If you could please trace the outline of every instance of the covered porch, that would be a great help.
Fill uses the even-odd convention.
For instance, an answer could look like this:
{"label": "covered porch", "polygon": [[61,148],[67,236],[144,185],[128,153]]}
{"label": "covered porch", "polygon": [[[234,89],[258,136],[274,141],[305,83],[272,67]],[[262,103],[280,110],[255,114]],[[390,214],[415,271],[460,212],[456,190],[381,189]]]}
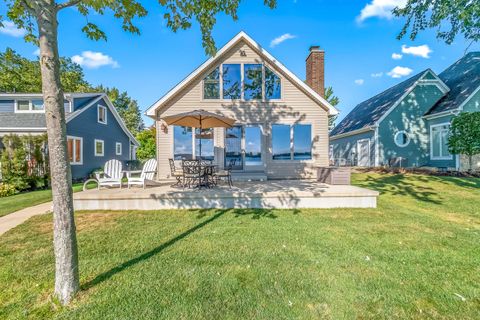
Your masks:
{"label": "covered porch", "polygon": [[74,195],[75,210],[145,210],[178,209],[219,208],[273,208],[282,209],[305,208],[375,208],[377,203],[378,192],[363,188],[347,185],[331,185],[319,182],[315,180],[279,180],[236,182],[231,189],[223,184],[211,189],[185,189],[172,187],[174,180],[160,180],[156,186],[143,189],[139,188],[123,189],[116,188],[84,191]]}

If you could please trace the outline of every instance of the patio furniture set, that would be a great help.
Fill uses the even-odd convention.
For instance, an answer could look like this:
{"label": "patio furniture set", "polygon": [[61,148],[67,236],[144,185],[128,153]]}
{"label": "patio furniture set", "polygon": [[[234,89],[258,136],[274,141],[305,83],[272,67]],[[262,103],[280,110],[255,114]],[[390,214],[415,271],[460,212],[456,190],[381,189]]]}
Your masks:
{"label": "patio furniture set", "polygon": [[228,166],[224,169],[218,169],[218,166],[207,160],[181,160],[181,168],[176,166],[174,159],[169,159],[171,175],[177,182],[172,186],[181,186],[184,190],[186,187],[191,188],[211,188],[218,185],[219,180],[226,180],[230,188],[232,187],[232,169],[235,164],[234,160],[230,160]]}

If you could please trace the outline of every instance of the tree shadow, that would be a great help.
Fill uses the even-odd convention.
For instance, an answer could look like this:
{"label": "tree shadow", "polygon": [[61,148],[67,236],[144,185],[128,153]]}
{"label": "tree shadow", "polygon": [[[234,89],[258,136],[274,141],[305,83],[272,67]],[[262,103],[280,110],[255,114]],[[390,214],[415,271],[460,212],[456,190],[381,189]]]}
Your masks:
{"label": "tree shadow", "polygon": [[[221,210],[213,216],[191,228],[149,251],[129,260],[118,265],[109,270],[102,273],[98,275],[93,279],[87,282],[81,286],[81,290],[85,291],[109,279],[115,275],[119,273],[160,253],[164,250],[173,245],[177,242],[185,238],[191,234],[207,225],[216,220],[230,210]],[[197,216],[199,219],[205,216],[205,211],[209,211],[206,208],[205,210],[201,210]]]}

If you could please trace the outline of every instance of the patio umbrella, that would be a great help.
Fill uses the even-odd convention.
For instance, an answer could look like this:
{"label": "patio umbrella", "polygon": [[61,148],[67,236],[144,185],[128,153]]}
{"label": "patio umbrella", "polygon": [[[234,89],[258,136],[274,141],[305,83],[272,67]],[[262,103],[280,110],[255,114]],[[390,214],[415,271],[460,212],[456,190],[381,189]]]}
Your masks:
{"label": "patio umbrella", "polygon": [[[162,120],[168,125],[173,125],[189,127],[200,128],[200,134],[202,134],[202,129],[205,129],[219,127],[229,128],[232,127],[236,120],[200,109],[189,112],[179,114],[170,116],[163,117]],[[202,154],[201,150],[202,144],[201,138],[199,147],[200,159]]]}

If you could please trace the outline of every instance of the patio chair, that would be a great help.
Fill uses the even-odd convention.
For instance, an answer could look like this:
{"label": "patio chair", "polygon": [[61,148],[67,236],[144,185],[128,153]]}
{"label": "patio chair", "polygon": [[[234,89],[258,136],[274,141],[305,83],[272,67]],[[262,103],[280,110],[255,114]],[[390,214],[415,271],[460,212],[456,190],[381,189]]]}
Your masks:
{"label": "patio chair", "polygon": [[192,183],[198,183],[198,187],[200,185],[202,177],[200,162],[199,160],[183,160],[182,163],[183,174],[182,175],[183,179],[182,180],[183,190],[188,185],[190,188],[192,185]]}
{"label": "patio chair", "polygon": [[155,159],[149,159],[144,165],[139,177],[134,177],[135,173],[131,172],[127,172],[127,184],[129,189],[131,184],[132,185],[142,185],[144,189],[146,185],[150,183],[150,184],[154,182],[154,177],[156,172],[157,166],[157,160]]}
{"label": "patio chair", "polygon": [[118,185],[122,189],[122,179],[123,177],[122,164],[119,160],[111,159],[105,163],[104,168],[104,173],[95,173],[96,178],[98,182],[98,190],[102,186],[106,186],[110,187]]}
{"label": "patio chair", "polygon": [[171,159],[170,157],[169,162],[171,174],[171,177],[176,179],[177,181],[176,183],[171,186],[178,186],[182,184],[183,172],[181,169],[178,169],[176,168],[174,159]]}
{"label": "patio chair", "polygon": [[229,162],[228,166],[225,169],[221,170],[218,171],[214,173],[215,179],[217,182],[218,180],[219,179],[226,179],[228,183],[230,188],[233,186],[232,180],[232,176],[231,174],[236,161],[235,159],[231,159]]}

